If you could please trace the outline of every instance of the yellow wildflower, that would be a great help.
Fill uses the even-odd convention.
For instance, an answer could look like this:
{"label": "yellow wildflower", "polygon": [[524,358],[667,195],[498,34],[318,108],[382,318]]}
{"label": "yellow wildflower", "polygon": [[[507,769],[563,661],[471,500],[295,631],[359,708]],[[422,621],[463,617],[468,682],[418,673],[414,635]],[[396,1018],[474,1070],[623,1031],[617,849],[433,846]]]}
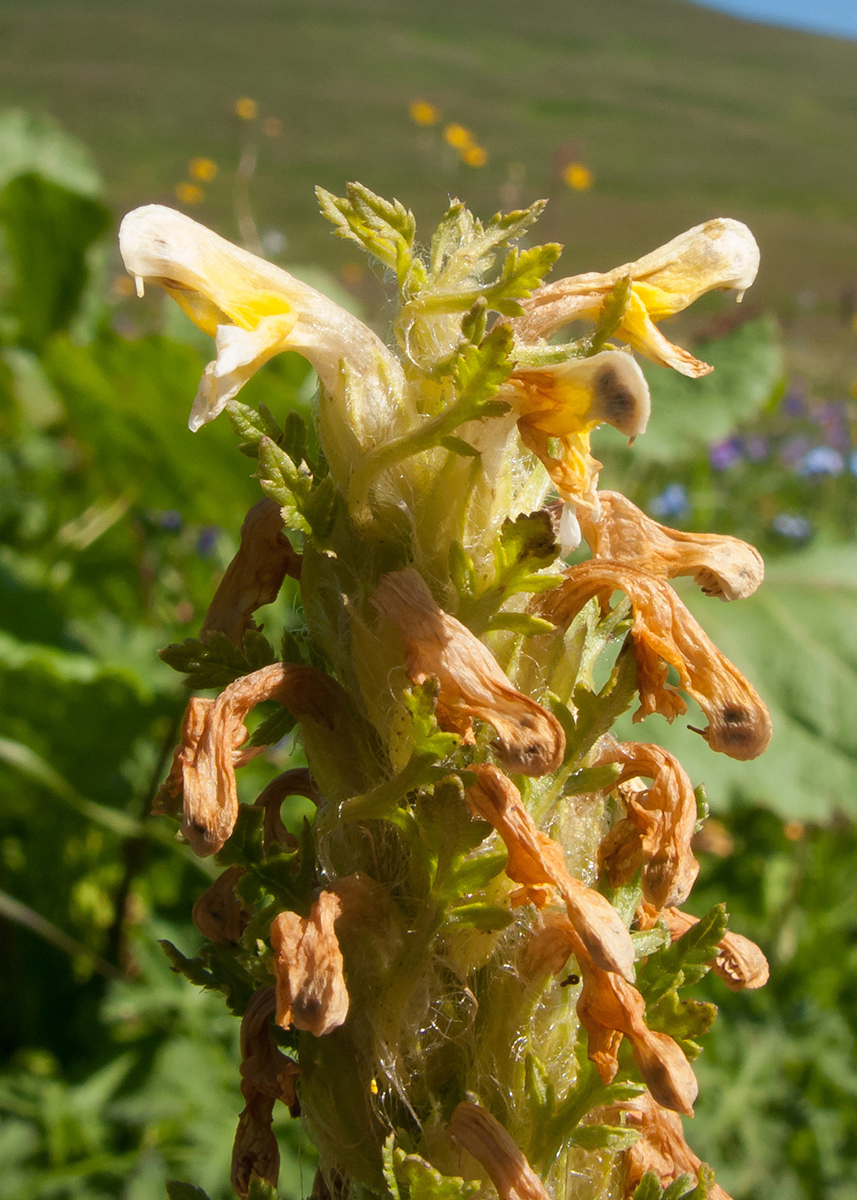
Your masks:
{"label": "yellow wildflower", "polygon": [[411,102],[409,106],[409,114],[412,120],[417,124],[421,126],[431,126],[437,124],[440,116],[440,109],[432,103],[418,99]]}
{"label": "yellow wildflower", "polygon": [[463,162],[467,165],[476,168],[482,167],[487,164],[488,158],[487,152],[483,147],[474,144],[463,148],[460,153]]}
{"label": "yellow wildflower", "polygon": [[361,444],[375,444],[398,418],[397,404],[405,389],[397,360],[364,324],[316,290],[273,265],[232,244],[181,213],[159,205],[148,205],[127,214],[120,228],[120,248],[128,273],[136,278],[139,295],[148,281],[164,288],[200,328],[216,339],[217,359],[206,367],[188,423],[193,431],[214,418],[263,364],[282,350],[293,349],[307,357],[317,371],[328,397],[339,404],[349,380],[353,380],[349,412],[352,432]]}
{"label": "yellow wildflower", "polygon": [[258,112],[258,105],[256,101],[247,97],[241,97],[235,102],[234,109],[235,114],[243,120],[250,121],[256,119]]}
{"label": "yellow wildflower", "polygon": [[471,131],[459,124],[455,123],[450,123],[445,126],[443,133],[444,138],[448,145],[459,150],[464,150],[474,145],[474,140]]}
{"label": "yellow wildflower", "polygon": [[211,182],[216,176],[219,169],[217,163],[210,158],[202,157],[197,157],[190,160],[189,167],[189,173],[193,178],[203,182]]}
{"label": "yellow wildflower", "polygon": [[563,180],[572,190],[581,191],[587,190],[593,186],[594,178],[592,171],[582,163],[574,162],[566,166],[562,174]]}
{"label": "yellow wildflower", "polygon": [[717,218],[695,227],[645,257],[604,274],[592,272],[560,280],[539,289],[530,300],[524,300],[525,315],[512,321],[517,337],[525,342],[548,337],[570,322],[580,318],[598,320],[606,297],[623,277],[631,280],[628,308],[614,335],[653,361],[695,378],[713,370],[684,349],[669,342],[656,327],[656,322],[680,312],[708,291],[735,289],[741,294],[754,282],[759,262],[759,249],[749,229],[743,223],[727,218]]}
{"label": "yellow wildflower", "polygon": [[205,197],[203,189],[196,184],[183,181],[176,186],[175,191],[176,198],[182,203],[188,205],[197,205],[203,202]]}

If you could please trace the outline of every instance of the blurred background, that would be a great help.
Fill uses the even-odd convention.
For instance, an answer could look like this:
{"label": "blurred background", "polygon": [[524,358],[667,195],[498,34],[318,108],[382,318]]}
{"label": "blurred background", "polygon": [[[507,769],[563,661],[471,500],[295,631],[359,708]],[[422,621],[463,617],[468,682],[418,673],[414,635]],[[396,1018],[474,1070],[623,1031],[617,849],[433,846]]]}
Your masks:
{"label": "blurred background", "polygon": [[[388,295],[383,275],[334,238],[314,207],[313,184],[339,191],[352,178],[413,207],[426,239],[452,194],[482,215],[549,197],[538,237],[565,243],[558,274],[611,269],[714,215],[746,220],[762,245],[762,271],[744,302],[708,296],[665,330],[718,368],[700,382],[652,370],[653,422],[630,454],[607,430],[596,436],[603,477],[665,523],[744,536],[764,551],[769,573],[761,594],[730,606],[682,592],[714,640],[750,677],[771,706],[777,730],[769,753],[750,765],[724,761],[684,727],[651,719],[633,735],[666,743],[707,788],[713,816],[700,839],[702,874],[689,906],[697,913],[726,898],[735,929],[759,940],[772,962],[772,981],[762,992],[736,997],[702,986],[721,1011],[698,1065],[702,1098],[687,1137],[737,1200],[853,1200],[857,1161],[857,508],[857,41],[751,22],[683,0],[305,0],[0,0],[0,931],[3,1063],[0,1069],[0,1192],[5,1200],[156,1200],[169,1177],[189,1180],[225,1198],[238,1095],[237,1024],[220,1002],[172,974],[157,939],[195,947],[189,909],[210,876],[148,812],[173,747],[186,696],[156,650],[195,633],[258,488],[225,423],[189,434],[186,415],[211,343],[157,295],[138,301],[117,257],[115,227],[126,209],[151,201],[171,204],[294,271],[384,330]],[[282,413],[310,403],[315,383],[303,361],[287,354],[267,365],[242,397]],[[281,1193],[292,1200],[310,1193],[314,1153],[283,1111]],[[808,19],[802,3],[724,0],[722,8],[794,24]],[[289,738],[243,772],[250,791],[294,758]],[[857,35],[853,3],[813,5],[821,28]],[[302,624],[289,590],[264,616],[269,637]]]}

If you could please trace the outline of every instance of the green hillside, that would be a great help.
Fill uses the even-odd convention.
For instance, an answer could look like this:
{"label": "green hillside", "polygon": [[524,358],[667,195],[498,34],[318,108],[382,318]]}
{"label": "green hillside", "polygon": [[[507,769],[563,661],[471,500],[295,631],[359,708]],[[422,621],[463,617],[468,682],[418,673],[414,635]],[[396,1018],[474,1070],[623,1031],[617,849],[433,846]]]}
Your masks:
{"label": "green hillside", "polygon": [[[432,0],[147,0],[1,0],[0,5],[0,104],[47,110],[94,147],[116,209],[171,197],[191,155],[209,155],[223,168],[197,213],[232,234],[231,177],[246,126],[231,113],[236,97],[247,94],[284,123],[282,137],[265,139],[253,192],[260,228],[281,228],[288,237],[287,257],[341,265],[347,257],[314,214],[312,184],[340,188],[345,178],[359,177],[381,193],[398,195],[429,220],[450,191],[464,193],[477,210],[494,211],[511,168],[525,200],[548,194],[553,201],[544,232],[565,242],[568,267],[607,267],[712,214],[727,213],[750,222],[764,248],[759,300],[809,290],[831,298],[857,278],[857,44],[753,25],[675,0]],[[422,96],[472,128],[491,156],[482,170],[464,166],[433,130],[418,130],[407,118],[408,101]],[[573,193],[557,178],[557,154],[579,156],[595,172],[596,186],[587,193]]]}

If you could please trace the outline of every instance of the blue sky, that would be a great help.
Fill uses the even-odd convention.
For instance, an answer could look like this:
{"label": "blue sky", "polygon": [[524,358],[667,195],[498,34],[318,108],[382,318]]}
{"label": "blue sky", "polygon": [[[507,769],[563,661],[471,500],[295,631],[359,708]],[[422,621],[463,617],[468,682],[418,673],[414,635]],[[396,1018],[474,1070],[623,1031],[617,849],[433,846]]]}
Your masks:
{"label": "blue sky", "polygon": [[717,9],[753,20],[796,27],[821,33],[857,38],[857,0],[693,0],[707,7]]}

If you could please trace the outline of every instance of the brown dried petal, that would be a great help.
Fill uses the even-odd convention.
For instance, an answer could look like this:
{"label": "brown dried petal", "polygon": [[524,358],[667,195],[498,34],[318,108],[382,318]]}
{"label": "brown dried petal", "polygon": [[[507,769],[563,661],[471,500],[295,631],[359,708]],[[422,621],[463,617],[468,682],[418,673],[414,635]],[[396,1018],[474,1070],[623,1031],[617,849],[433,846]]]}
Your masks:
{"label": "brown dried petal", "polygon": [[263,845],[266,854],[274,843],[292,849],[297,847],[298,841],[286,828],[282,820],[280,811],[283,800],[290,796],[303,796],[318,805],[320,798],[320,793],[307,768],[295,768],[280,774],[263,790],[254,802],[254,806],[264,809],[263,828]]}
{"label": "brown dried petal", "polygon": [[232,1187],[241,1200],[246,1200],[250,1184],[255,1177],[265,1180],[275,1187],[278,1181],[280,1157],[277,1141],[272,1128],[273,1099],[258,1093],[246,1106],[240,1115],[233,1147],[231,1177]]}
{"label": "brown dried petal", "polygon": [[[701,1163],[685,1141],[680,1117],[659,1105],[647,1091],[633,1099],[600,1111],[599,1119],[613,1122],[623,1116],[628,1126],[640,1130],[642,1137],[627,1153],[623,1198],[630,1200],[643,1176],[650,1170],[656,1174],[662,1186],[666,1187],[680,1176],[689,1173],[697,1177]],[[729,1200],[728,1195],[716,1183],[709,1193],[709,1200]]]}
{"label": "brown dried petal", "polygon": [[618,972],[626,978],[633,978],[634,948],[627,929],[616,911],[605,897],[576,880],[568,873],[561,845],[540,831],[525,808],[515,785],[494,766],[478,765],[471,768],[477,775],[477,782],[467,790],[468,802],[474,811],[494,826],[509,851],[506,872],[510,879],[528,886],[551,885],[557,889],[565,902],[569,919],[589,954],[605,971]]}
{"label": "brown dried petal", "polygon": [[408,677],[416,685],[436,677],[440,688],[436,715],[440,727],[470,737],[472,718],[477,717],[491,724],[498,734],[498,756],[510,771],[536,776],[554,772],[561,764],[565,748],[564,731],[555,717],[530,698],[513,687],[486,647],[462,624],[439,608],[419,573],[413,567],[383,576],[371,601],[375,608],[398,630],[404,644]]}
{"label": "brown dried petal", "polygon": [[729,601],[747,597],[757,589],[764,577],[764,562],[755,547],[734,537],[712,534],[683,532],[658,524],[618,492],[599,491],[599,516],[589,509],[581,508],[579,516],[582,532],[595,557],[630,564],[655,576],[670,579],[680,576],[692,576],[705,594]]}
{"label": "brown dried petal", "polygon": [[341,911],[341,901],[334,893],[322,891],[314,902],[309,918],[302,918],[294,912],[282,912],[272,922],[270,934],[275,956],[276,998],[276,1022],[285,1029],[293,1024],[297,1028],[321,1036],[343,1024],[348,1014],[349,1000],[343,974],[343,960],[334,927],[335,922]]}
{"label": "brown dried petal", "polygon": [[249,920],[249,915],[235,891],[235,885],[243,874],[243,867],[233,866],[225,870],[206,891],[199,896],[193,907],[192,918],[196,927],[202,935],[214,944],[234,944],[239,942]]}
{"label": "brown dried petal", "polygon": [[496,1189],[500,1200],[550,1200],[548,1192],[509,1133],[488,1111],[473,1102],[463,1101],[456,1107],[449,1122],[448,1133],[450,1140],[470,1153],[485,1169]]}
{"label": "brown dried petal", "polygon": [[[620,764],[623,768],[618,784],[643,775],[653,781],[650,790],[625,792],[628,809],[627,820],[637,831],[642,862],[642,883],[644,898],[658,908],[682,903],[688,896],[698,873],[699,865],[692,852],[691,843],[697,820],[697,804],[690,778],[675,758],[659,746],[650,744],[605,742],[600,747],[593,765]],[[629,839],[627,828],[619,836],[611,830],[605,850],[599,849],[599,860],[608,862],[618,854],[628,856],[635,839]]]}
{"label": "brown dried petal", "polygon": [[237,817],[238,803],[235,769],[263,747],[238,752],[248,735],[243,721],[252,708],[263,700],[274,699],[284,705],[299,720],[307,719],[332,726],[331,714],[338,698],[339,686],[322,672],[310,667],[276,663],[232,682],[214,701],[191,699],[182,729],[182,744],[176,755],[170,780],[181,770],[183,798],[182,832],[197,855],[203,857],[216,853],[231,835]]}
{"label": "brown dried petal", "polygon": [[256,609],[275,601],[286,573],[299,579],[301,559],[282,532],[283,520],[280,507],[266,496],[249,510],[241,529],[239,550],[227,568],[208,609],[201,632],[202,641],[212,631],[222,632],[236,645],[241,647],[246,629],[255,627],[251,618]]}
{"label": "brown dried petal", "polygon": [[[720,976],[731,991],[736,992],[746,988],[752,990],[764,986],[769,978],[769,967],[766,957],[756,944],[742,935],[728,932],[719,944],[719,952],[711,967]],[[662,917],[674,941],[698,923],[698,919],[673,907],[653,915]]]}
{"label": "brown dried petal", "polygon": [[294,1087],[294,1082],[300,1072],[296,1063],[280,1051],[273,1039],[269,1021],[275,1010],[275,988],[265,986],[255,992],[242,1019],[240,1033],[242,1092],[249,1104],[257,1093],[284,1103],[294,1116],[299,1114]]}
{"label": "brown dried petal", "polygon": [[686,710],[686,703],[666,681],[669,664],[677,670],[681,687],[699,703],[710,723],[703,733],[711,748],[740,760],[753,759],[765,750],[771,738],[771,720],[767,709],[749,682],[714,645],[667,582],[630,565],[609,560],[594,559],[566,570],[566,581],[544,597],[540,609],[550,620],[567,625],[588,601],[596,595],[606,606],[613,591],[619,588],[631,598],[634,613],[632,630],[637,668],[637,681],[641,704],[634,721],[658,711],[670,721]]}

